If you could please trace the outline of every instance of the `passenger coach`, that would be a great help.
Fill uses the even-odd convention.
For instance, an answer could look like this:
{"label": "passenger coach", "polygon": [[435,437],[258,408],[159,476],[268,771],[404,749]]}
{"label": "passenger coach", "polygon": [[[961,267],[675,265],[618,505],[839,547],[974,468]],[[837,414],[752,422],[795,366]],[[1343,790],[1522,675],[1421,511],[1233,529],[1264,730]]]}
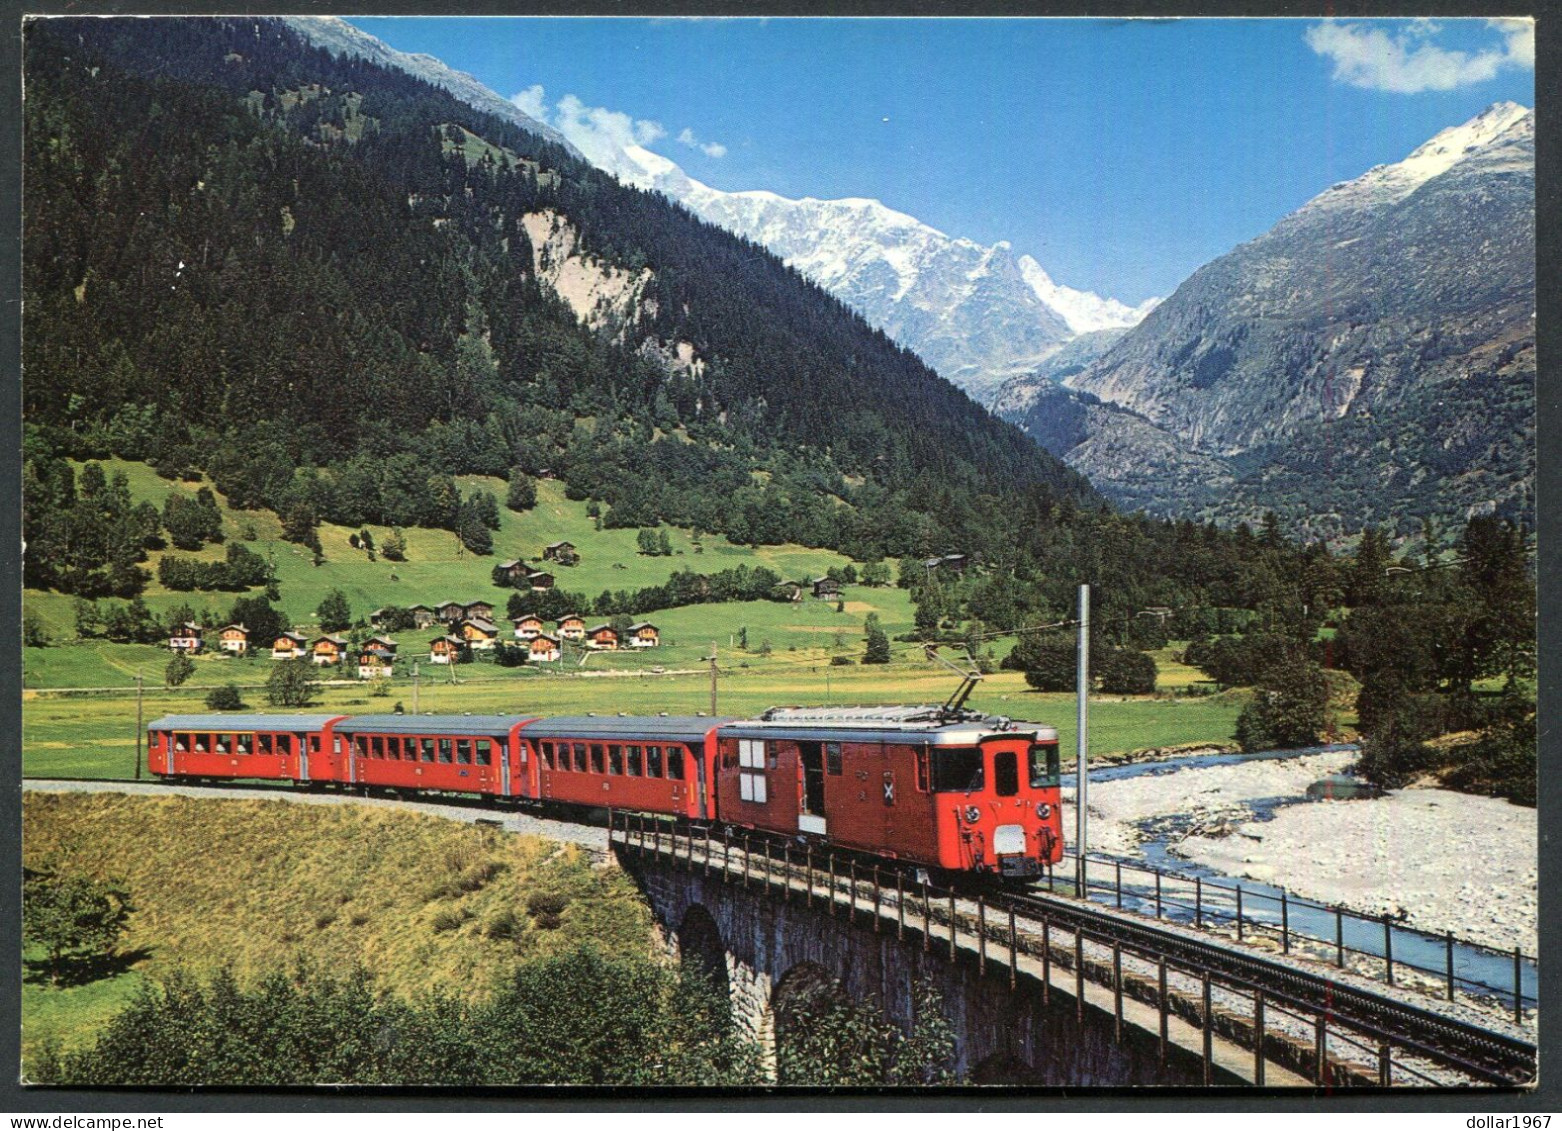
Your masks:
{"label": "passenger coach", "polygon": [[735,720],[702,716],[584,716],[548,717],[526,725],[523,736],[538,753],[539,791],[534,795],[544,801],[674,814],[691,819],[711,819],[716,815],[712,789],[717,730]]}

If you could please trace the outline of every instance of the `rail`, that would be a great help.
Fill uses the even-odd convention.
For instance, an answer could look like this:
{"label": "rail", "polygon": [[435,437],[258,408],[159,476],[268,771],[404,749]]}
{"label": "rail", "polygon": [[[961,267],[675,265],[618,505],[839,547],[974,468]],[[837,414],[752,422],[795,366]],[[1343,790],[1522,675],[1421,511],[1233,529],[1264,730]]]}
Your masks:
{"label": "rail", "polygon": [[[1498,1002],[1520,1024],[1538,1009],[1538,960],[1516,948],[1506,952],[1449,933],[1438,935],[1408,927],[1387,915],[1375,917],[1291,894],[1281,887],[1276,894],[1259,888],[1127,863],[1105,856],[1087,855],[1085,873],[1087,898],[1141,914],[1193,923],[1199,929],[1228,929],[1239,942],[1262,938],[1278,944],[1283,954],[1300,953],[1332,962],[1337,967],[1379,978],[1387,984],[1434,992],[1452,1002],[1461,994],[1479,1004]],[[1064,865],[1047,875],[1048,891],[1064,889],[1078,895],[1076,854],[1067,852]],[[1442,960],[1435,968],[1408,956],[1414,952],[1439,952]]]}
{"label": "rail", "polygon": [[[660,857],[673,866],[771,894],[887,931],[953,961],[974,961],[982,974],[1006,974],[1013,989],[1022,970],[1039,981],[1044,1001],[1049,1001],[1055,983],[1072,977],[1074,1005],[1083,1018],[1089,984],[1109,990],[1115,1030],[1120,1040],[1127,1007],[1149,1008],[1158,1027],[1160,1055],[1164,1064],[1174,1028],[1182,1034],[1179,1043],[1199,1049],[1205,1083],[1215,1082],[1216,1069],[1258,1087],[1281,1079],[1294,1084],[1441,1087],[1478,1083],[1510,1086],[1534,1078],[1536,1048],[1529,1042],[1252,953],[1177,925],[1130,917],[1074,899],[944,887],[882,862],[747,831],[719,829],[636,813],[610,813],[610,839],[635,855]],[[1228,1050],[1234,1044],[1250,1051],[1251,1058],[1238,1065]]]}

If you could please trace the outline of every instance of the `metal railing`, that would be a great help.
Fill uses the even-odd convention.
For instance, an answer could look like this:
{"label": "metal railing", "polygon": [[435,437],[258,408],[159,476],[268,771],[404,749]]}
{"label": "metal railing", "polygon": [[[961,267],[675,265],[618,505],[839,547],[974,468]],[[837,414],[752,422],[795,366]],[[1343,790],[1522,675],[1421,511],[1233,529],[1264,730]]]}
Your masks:
{"label": "metal railing", "polygon": [[[1181,874],[1093,855],[1086,858],[1086,889],[1090,900],[1141,914],[1190,922],[1198,929],[1229,929],[1239,942],[1263,938],[1279,944],[1281,952],[1331,961],[1337,967],[1380,978],[1388,985],[1417,989],[1454,1001],[1457,994],[1503,1007],[1521,1024],[1526,1011],[1538,1010],[1538,960],[1516,948],[1504,951],[1446,933],[1438,935],[1408,927],[1386,915],[1376,917],[1294,895],[1280,887],[1278,895],[1237,883]],[[1077,856],[1066,852],[1063,878],[1048,872],[1048,889],[1078,896]],[[1409,950],[1426,951],[1439,950],[1442,961],[1434,967],[1406,956]],[[1456,957],[1476,971],[1460,974],[1457,969]]]}
{"label": "metal railing", "polygon": [[1043,1003],[1049,1003],[1057,970],[1071,971],[1076,1009],[1084,1017],[1087,982],[1110,989],[1115,1036],[1122,1038],[1125,999],[1152,1007],[1158,1016],[1161,1064],[1165,1065],[1174,1018],[1198,1031],[1204,1082],[1212,1082],[1216,1070],[1215,1037],[1253,1051],[1245,1083],[1266,1084],[1266,1062],[1286,1065],[1288,1071],[1317,1085],[1443,1086],[1460,1081],[1436,1074],[1439,1067],[1488,1084],[1515,1082],[1500,1071],[1390,1031],[1367,1016],[1350,1017],[1211,965],[1169,955],[1155,946],[1149,924],[1128,935],[1082,919],[1102,913],[1084,908],[1048,908],[1047,901],[995,892],[963,893],[873,861],[744,830],[722,830],[639,813],[610,813],[610,838],[634,854],[659,856],[675,868],[751,889],[886,933],[952,961],[974,961],[982,975],[1005,974],[1013,990],[1022,970],[1038,980]]}

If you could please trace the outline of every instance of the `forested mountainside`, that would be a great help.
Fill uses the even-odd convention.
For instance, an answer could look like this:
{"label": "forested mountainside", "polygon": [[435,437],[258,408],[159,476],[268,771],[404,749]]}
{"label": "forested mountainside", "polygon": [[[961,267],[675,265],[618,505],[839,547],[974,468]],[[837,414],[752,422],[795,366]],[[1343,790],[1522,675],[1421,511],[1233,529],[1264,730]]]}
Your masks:
{"label": "forested mountainside", "polygon": [[[893,553],[954,536],[936,499],[1032,489],[1089,502],[1089,486],[764,251],[697,220],[655,195],[625,187],[559,148],[410,77],[313,48],[274,20],[37,20],[28,25],[26,416],[66,452],[148,455],[187,444],[220,484],[269,505],[282,505],[299,466],[370,466],[394,476],[550,468],[635,523],[659,517],[762,540],[782,535]],[[359,501],[368,521],[408,521],[384,494]]]}
{"label": "forested mountainside", "polygon": [[790,541],[842,549],[860,561],[960,551],[985,563],[976,607],[985,623],[1007,629],[1067,609],[1076,582],[1111,577],[1100,603],[1119,627],[1146,605],[1305,606],[1299,546],[1112,513],[1085,482],[770,254],[649,193],[624,186],[554,145],[407,75],[310,47],[282,22],[250,19],[44,20],[28,23],[25,233],[26,584],[88,595],[139,593],[160,522],[101,474],[76,476],[65,457],[146,459],[167,476],[204,469],[232,507],[276,509],[287,537],[310,545],[315,522],[477,528],[494,499],[462,499],[453,474],[557,474],[575,498],[599,500],[607,526],[678,524],[754,543]]}
{"label": "forested mountainside", "polygon": [[[1533,515],[1535,334],[1533,115],[1519,106],[1499,103],[1472,121],[1441,133],[1404,160],[1333,188],[1252,241],[1205,266],[1099,359],[1062,378],[1067,385],[1136,413],[1150,428],[1133,427],[1146,446],[1126,445],[1109,461],[1096,449],[1050,447],[1112,497],[1170,513],[1250,520],[1273,508],[1296,533],[1329,537],[1381,522],[1411,530],[1427,515],[1453,521],[1488,511],[1528,522]],[[1214,492],[1173,475],[1149,498],[1131,482],[1171,442],[1212,465],[1229,484]],[[998,400],[1002,414],[1035,428],[1035,387],[1049,382],[1046,374],[1010,383]],[[1121,439],[1125,421],[1102,413],[1102,424]]]}

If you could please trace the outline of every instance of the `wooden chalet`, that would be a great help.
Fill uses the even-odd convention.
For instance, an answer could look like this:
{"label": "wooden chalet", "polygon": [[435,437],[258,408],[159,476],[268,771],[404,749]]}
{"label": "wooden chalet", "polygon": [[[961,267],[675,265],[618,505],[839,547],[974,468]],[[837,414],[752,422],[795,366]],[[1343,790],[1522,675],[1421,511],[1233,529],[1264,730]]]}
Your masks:
{"label": "wooden chalet", "polygon": [[219,630],[219,647],[221,651],[235,655],[245,655],[249,648],[249,631],[246,626],[240,623],[228,625]]}
{"label": "wooden chalet", "polygon": [[970,555],[960,553],[951,553],[937,557],[926,559],[922,562],[926,572],[930,573],[936,570],[948,571],[962,576],[971,563]]}
{"label": "wooden chalet", "polygon": [[811,585],[813,596],[818,599],[834,600],[839,599],[841,592],[840,583],[835,579],[826,576],[813,579]]}
{"label": "wooden chalet", "polygon": [[303,656],[307,650],[307,637],[303,634],[291,631],[287,631],[278,636],[273,643],[271,653],[273,659],[280,660],[293,659]]}
{"label": "wooden chalet", "polygon": [[555,584],[555,577],[552,573],[544,571],[531,571],[526,576],[526,583],[533,592],[542,592],[552,589]]}
{"label": "wooden chalet", "polygon": [[370,612],[367,616],[368,623],[372,626],[377,628],[384,627],[384,622],[389,614],[395,611],[389,607],[381,607]]}
{"label": "wooden chalet", "polygon": [[168,639],[168,646],[171,651],[197,655],[205,649],[202,626],[194,622],[185,622],[172,630]]}
{"label": "wooden chalet", "polygon": [[359,679],[387,678],[392,675],[395,658],[395,644],[380,637],[375,637],[365,642],[358,654],[358,675]]}
{"label": "wooden chalet", "polygon": [[502,562],[496,567],[496,574],[503,579],[506,584],[521,588],[532,568],[524,560],[514,559]]}
{"label": "wooden chalet", "polygon": [[333,634],[326,634],[314,639],[310,646],[311,655],[315,664],[322,666],[332,666],[341,664],[350,645],[346,638]]}
{"label": "wooden chalet", "polygon": [[481,617],[466,617],[458,624],[456,635],[460,636],[468,646],[476,650],[491,650],[496,646],[499,630],[493,622]]}
{"label": "wooden chalet", "polygon": [[460,637],[447,634],[433,639],[430,643],[430,662],[440,664],[450,664],[458,662],[466,649],[466,641]]}
{"label": "wooden chalet", "polygon": [[557,635],[563,640],[582,640],[585,636],[585,624],[583,618],[572,614],[560,618],[557,623]]}
{"label": "wooden chalet", "polygon": [[420,603],[412,605],[408,609],[413,618],[414,627],[418,629],[425,628],[434,623],[436,619],[436,611],[431,607]]}
{"label": "wooden chalet", "polygon": [[561,541],[549,545],[544,548],[542,558],[547,561],[552,561],[562,565],[572,566],[578,564],[579,556],[574,545],[567,541]]}
{"label": "wooden chalet", "polygon": [[618,632],[609,624],[605,623],[586,630],[585,637],[585,647],[597,650],[617,650],[620,645]]}
{"label": "wooden chalet", "polygon": [[639,622],[629,626],[627,640],[628,646],[632,648],[653,648],[659,646],[659,631],[657,627],[649,622]]}
{"label": "wooden chalet", "polygon": [[435,613],[438,620],[447,624],[456,624],[466,616],[466,607],[463,603],[455,601],[447,601],[435,606]]}
{"label": "wooden chalet", "polygon": [[482,600],[467,603],[464,607],[464,618],[479,619],[492,621],[494,616],[494,607],[492,603]]}
{"label": "wooden chalet", "polygon": [[512,618],[515,638],[529,640],[544,634],[545,622],[539,617],[533,614],[520,617]]}
{"label": "wooden chalet", "polygon": [[558,638],[544,633],[540,633],[529,640],[529,661],[535,663],[560,661],[562,654],[561,643]]}

